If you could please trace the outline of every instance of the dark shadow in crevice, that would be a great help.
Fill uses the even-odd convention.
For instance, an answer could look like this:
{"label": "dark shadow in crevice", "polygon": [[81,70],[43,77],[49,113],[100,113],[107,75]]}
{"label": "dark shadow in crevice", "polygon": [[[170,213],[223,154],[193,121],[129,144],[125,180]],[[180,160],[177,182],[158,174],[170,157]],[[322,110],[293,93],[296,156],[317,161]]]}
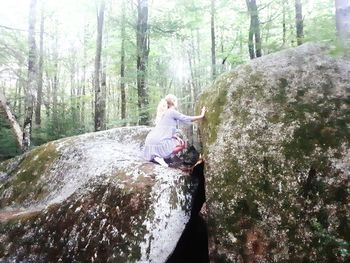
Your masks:
{"label": "dark shadow in crevice", "polygon": [[204,164],[203,162],[195,166],[191,175],[193,182],[194,189],[193,196],[193,200],[190,219],[186,226],[184,231],[178,242],[176,247],[172,255],[168,258],[167,263],[204,263],[209,262],[208,247],[208,243],[207,226],[206,222],[200,215],[200,211],[205,200],[205,191],[204,168]]}

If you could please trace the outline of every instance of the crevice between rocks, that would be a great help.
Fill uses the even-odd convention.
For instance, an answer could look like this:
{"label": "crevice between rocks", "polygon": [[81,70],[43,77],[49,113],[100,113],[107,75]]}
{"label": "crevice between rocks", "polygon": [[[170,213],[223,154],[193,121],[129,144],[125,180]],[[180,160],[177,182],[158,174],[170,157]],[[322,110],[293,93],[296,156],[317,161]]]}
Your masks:
{"label": "crevice between rocks", "polygon": [[191,176],[194,185],[193,200],[190,219],[186,226],[184,231],[180,238],[174,251],[171,255],[166,262],[169,263],[185,263],[189,262],[190,263],[199,262],[204,263],[209,262],[208,245],[207,224],[204,218],[200,215],[200,211],[205,201],[205,189],[204,166],[204,161],[194,167]]}

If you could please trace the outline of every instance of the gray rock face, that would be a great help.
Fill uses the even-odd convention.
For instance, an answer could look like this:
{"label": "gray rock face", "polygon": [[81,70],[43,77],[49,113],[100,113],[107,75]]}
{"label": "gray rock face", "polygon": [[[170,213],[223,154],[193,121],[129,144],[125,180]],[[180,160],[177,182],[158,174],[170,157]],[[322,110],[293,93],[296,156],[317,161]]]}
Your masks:
{"label": "gray rock face", "polygon": [[208,113],[202,127],[202,136],[206,161],[206,189],[211,259],[217,262],[348,262],[350,258],[350,180],[349,176],[350,168],[350,60],[330,57],[328,48],[312,45],[303,46],[263,57],[252,61],[221,77],[201,98],[201,104],[208,106]]}
{"label": "gray rock face", "polygon": [[0,164],[2,179],[0,186],[0,254],[1,262],[21,261],[26,262],[164,262],[173,251],[190,217],[191,201],[190,188],[191,184],[188,176],[178,170],[161,166],[143,161],[141,157],[140,146],[149,130],[145,127],[132,127],[111,130],[68,138],[48,143],[33,150],[17,158]]}

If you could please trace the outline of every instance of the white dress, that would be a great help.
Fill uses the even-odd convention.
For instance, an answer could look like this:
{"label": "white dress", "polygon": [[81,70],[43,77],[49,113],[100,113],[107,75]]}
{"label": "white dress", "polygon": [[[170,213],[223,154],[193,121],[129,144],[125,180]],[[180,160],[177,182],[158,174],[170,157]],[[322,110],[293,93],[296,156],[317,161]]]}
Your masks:
{"label": "white dress", "polygon": [[185,115],[172,108],[166,111],[159,122],[151,131],[146,137],[143,155],[146,160],[150,161],[156,156],[164,158],[169,158],[176,146],[177,141],[174,136],[176,132],[178,122],[190,124],[192,121],[193,117]]}

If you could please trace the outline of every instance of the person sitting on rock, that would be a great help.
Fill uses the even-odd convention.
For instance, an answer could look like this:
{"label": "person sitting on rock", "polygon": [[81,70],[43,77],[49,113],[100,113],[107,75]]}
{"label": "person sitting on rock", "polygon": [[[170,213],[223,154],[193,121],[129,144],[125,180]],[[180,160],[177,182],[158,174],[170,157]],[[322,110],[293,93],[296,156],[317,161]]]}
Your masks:
{"label": "person sitting on rock", "polygon": [[177,126],[178,122],[189,124],[191,122],[203,119],[206,111],[205,107],[202,108],[200,116],[188,116],[177,111],[177,97],[171,94],[169,94],[159,102],[157,109],[156,122],[155,120],[156,125],[147,136],[145,142],[143,154],[145,159],[149,161],[154,161],[163,166],[169,166],[163,159],[169,158],[173,155],[175,155],[184,149],[186,145],[184,141],[176,135]]}

